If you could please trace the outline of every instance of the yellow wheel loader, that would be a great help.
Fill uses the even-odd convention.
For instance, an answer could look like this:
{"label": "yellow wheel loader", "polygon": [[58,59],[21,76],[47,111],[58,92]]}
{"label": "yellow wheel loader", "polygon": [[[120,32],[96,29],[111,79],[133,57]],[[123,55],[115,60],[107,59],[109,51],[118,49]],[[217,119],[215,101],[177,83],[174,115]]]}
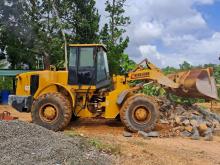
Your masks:
{"label": "yellow wheel loader", "polygon": [[[141,62],[137,67],[126,75],[116,76],[110,77],[106,52],[106,48],[100,44],[69,44],[68,68],[64,71],[47,70],[41,71],[28,72],[17,75],[16,91],[16,95],[9,95],[9,103],[17,110],[21,112],[30,112],[34,123],[55,131],[61,130],[65,128],[73,117],[88,118],[93,118],[100,117],[108,119],[113,119],[119,116],[126,128],[133,132],[142,131],[149,131],[153,129],[158,119],[159,113],[159,103],[153,98],[137,92],[147,83],[157,83],[164,87],[167,91],[183,96],[198,97],[208,99],[218,99],[212,68],[210,68],[188,71],[166,76],[162,73],[160,69],[155,66],[146,59]],[[142,83],[132,87],[129,86],[129,82],[139,79]]]}

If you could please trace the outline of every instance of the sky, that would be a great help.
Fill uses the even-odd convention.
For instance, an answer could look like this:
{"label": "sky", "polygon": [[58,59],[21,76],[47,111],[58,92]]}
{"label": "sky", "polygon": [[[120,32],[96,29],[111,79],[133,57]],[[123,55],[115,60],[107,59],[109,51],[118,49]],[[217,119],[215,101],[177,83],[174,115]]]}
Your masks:
{"label": "sky", "polygon": [[[125,35],[129,36],[130,40],[126,53],[128,53],[130,58],[139,63],[142,59],[147,58],[156,65],[161,68],[168,66],[179,67],[180,64],[186,61],[193,65],[197,65],[211,63],[220,64],[218,58],[220,55],[220,0],[127,0],[125,7],[125,15],[130,17],[132,23],[126,27],[127,31]],[[97,0],[96,5],[101,15],[101,24],[105,23],[107,19],[107,14],[104,9],[105,7],[105,0]]]}

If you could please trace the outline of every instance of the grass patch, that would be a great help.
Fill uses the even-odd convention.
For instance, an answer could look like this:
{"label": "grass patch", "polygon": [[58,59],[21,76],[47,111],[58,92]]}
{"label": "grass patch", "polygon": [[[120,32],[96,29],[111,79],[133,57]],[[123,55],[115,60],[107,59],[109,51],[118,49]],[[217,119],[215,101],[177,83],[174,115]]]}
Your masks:
{"label": "grass patch", "polygon": [[119,154],[121,153],[120,148],[120,146],[118,145],[116,145],[104,143],[98,139],[92,138],[93,139],[89,139],[89,144],[93,146],[99,150],[100,151],[102,151],[107,153],[116,154],[114,155]]}
{"label": "grass patch", "polygon": [[121,153],[120,146],[116,144],[109,144],[105,143],[98,139],[94,138],[90,138],[81,136],[80,133],[75,132],[72,130],[70,131],[64,131],[64,133],[66,136],[73,137],[82,137],[85,141],[85,142],[89,144],[89,145],[94,147],[100,151],[101,151],[111,154],[119,154]]}
{"label": "grass patch", "polygon": [[65,135],[70,137],[81,136],[80,134],[72,130],[68,131],[64,131],[64,133]]}

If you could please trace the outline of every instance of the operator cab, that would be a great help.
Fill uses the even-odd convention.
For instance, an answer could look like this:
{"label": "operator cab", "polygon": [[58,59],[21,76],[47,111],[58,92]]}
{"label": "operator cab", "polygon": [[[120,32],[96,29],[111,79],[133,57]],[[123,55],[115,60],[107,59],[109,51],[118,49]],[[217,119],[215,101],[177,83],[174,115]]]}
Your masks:
{"label": "operator cab", "polygon": [[87,86],[95,85],[97,89],[109,86],[111,83],[109,72],[106,50],[106,49],[103,45],[99,44],[70,44],[69,47],[69,62],[68,66],[69,70],[68,77],[68,84],[71,85],[89,85]]}

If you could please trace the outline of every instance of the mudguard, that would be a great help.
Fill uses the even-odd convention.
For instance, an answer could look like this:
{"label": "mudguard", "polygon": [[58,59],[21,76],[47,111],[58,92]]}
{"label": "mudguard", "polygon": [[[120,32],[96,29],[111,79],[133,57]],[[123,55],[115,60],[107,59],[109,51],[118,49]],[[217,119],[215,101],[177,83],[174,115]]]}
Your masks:
{"label": "mudguard", "polygon": [[123,91],[118,95],[117,102],[118,103],[116,104],[121,105],[126,97],[130,92],[130,90],[128,89]]}

